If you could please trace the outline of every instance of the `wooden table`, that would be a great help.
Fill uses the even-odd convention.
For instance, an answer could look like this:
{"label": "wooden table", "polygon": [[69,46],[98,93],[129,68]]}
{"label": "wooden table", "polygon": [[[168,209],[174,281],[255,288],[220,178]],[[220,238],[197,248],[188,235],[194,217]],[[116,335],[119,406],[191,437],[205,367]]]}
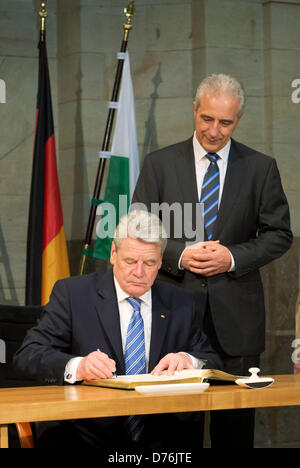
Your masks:
{"label": "wooden table", "polygon": [[100,417],[123,416],[134,414],[148,414],[201,411],[228,409],[289,406],[295,406],[300,405],[300,375],[279,375],[273,377],[276,381],[271,387],[264,389],[250,389],[239,387],[235,385],[225,385],[211,386],[205,393],[184,395],[145,396],[133,391],[120,390],[83,386],[55,386],[0,389],[0,448],[8,447],[8,432],[7,425],[11,423],[75,419]]}

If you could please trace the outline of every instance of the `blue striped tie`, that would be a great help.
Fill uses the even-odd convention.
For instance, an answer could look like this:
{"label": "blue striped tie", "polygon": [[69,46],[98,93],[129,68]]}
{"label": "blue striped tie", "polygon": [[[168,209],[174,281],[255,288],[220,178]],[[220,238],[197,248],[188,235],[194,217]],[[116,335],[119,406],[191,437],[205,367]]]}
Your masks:
{"label": "blue striped tie", "polygon": [[[144,326],[143,319],[140,312],[141,299],[128,297],[127,300],[133,308],[133,313],[128,328],[127,333],[125,353],[125,364],[126,374],[142,374],[146,373],[145,343],[144,336]],[[142,417],[138,416],[130,416],[127,420],[127,424],[132,440],[137,441],[140,439],[144,426]]]}
{"label": "blue striped tie", "polygon": [[213,153],[209,153],[205,156],[210,160],[210,164],[205,174],[202,187],[200,202],[204,204],[204,225],[208,240],[212,239],[214,225],[218,215],[219,191],[220,185],[219,168],[217,163],[218,155]]}

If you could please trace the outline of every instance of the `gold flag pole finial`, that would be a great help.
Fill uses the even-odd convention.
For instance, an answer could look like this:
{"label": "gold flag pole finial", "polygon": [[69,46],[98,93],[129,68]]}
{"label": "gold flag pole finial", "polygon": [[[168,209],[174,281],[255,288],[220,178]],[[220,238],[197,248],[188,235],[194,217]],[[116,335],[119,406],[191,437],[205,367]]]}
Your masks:
{"label": "gold flag pole finial", "polygon": [[132,18],[135,13],[135,1],[133,0],[131,0],[127,8],[124,8],[124,13],[126,14],[127,18],[127,23],[123,25],[124,29],[124,41],[128,41],[128,39],[129,33],[132,28]]}
{"label": "gold flag pole finial", "polygon": [[41,4],[41,9],[38,14],[39,14],[41,22],[40,24],[40,28],[41,32],[44,32],[45,30],[45,25],[46,19],[48,15],[46,8],[46,1],[43,1]]}

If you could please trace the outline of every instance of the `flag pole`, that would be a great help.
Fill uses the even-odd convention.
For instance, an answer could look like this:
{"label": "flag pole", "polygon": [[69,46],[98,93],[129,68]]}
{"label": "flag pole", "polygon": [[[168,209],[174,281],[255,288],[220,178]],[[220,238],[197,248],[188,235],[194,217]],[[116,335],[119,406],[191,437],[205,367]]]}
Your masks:
{"label": "flag pole", "polygon": [[45,170],[44,155],[40,153],[40,142],[42,139],[39,132],[39,122],[40,110],[37,111],[40,105],[39,98],[41,82],[41,76],[44,69],[41,57],[41,44],[45,45],[46,19],[48,15],[46,8],[46,1],[41,1],[37,13],[40,19],[39,30],[39,38],[38,47],[39,51],[38,70],[38,89],[36,107],[36,115],[33,157],[31,181],[29,204],[27,235],[26,266],[25,305],[41,305],[42,299],[42,265],[43,243],[43,227],[44,205],[44,176]]}
{"label": "flag pole", "polygon": [[28,218],[26,260],[26,282],[25,301],[26,305],[45,305],[49,300],[50,294],[55,282],[70,275],[64,228],[57,167],[55,143],[55,137],[53,117],[50,80],[46,44],[46,19],[48,15],[46,9],[46,1],[42,1],[37,16],[39,20],[38,65],[38,80],[36,104],[34,141]]}
{"label": "flag pole", "polygon": [[[82,275],[84,271],[86,256],[85,250],[87,250],[91,242],[95,222],[97,207],[96,203],[91,203],[89,217],[83,249],[80,263],[79,274]],[[131,0],[124,12],[127,18],[127,23],[123,24],[123,38],[120,52],[125,53],[127,49],[129,35],[132,28],[132,18],[135,13],[135,1]],[[113,126],[116,108],[110,107],[109,109],[103,141],[101,151],[105,152],[109,151],[111,134]],[[100,156],[93,196],[93,200],[99,200],[107,158]],[[124,59],[119,57],[111,99],[112,103],[117,102],[118,98],[124,63]]]}
{"label": "flag pole", "polygon": [[45,27],[46,19],[48,15],[46,8],[47,0],[46,0],[41,3],[41,9],[38,13],[40,17],[40,37],[41,41],[44,41],[45,37]]}

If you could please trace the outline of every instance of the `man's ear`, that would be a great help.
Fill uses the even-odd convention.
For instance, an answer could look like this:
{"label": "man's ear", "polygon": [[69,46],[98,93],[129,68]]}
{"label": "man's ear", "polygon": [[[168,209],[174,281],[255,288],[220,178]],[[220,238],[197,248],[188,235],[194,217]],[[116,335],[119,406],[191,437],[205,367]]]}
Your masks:
{"label": "man's ear", "polygon": [[115,262],[116,248],[115,244],[113,241],[112,244],[110,256],[110,262],[113,266]]}
{"label": "man's ear", "polygon": [[193,101],[193,111],[194,117],[197,112],[197,108],[196,101]]}

